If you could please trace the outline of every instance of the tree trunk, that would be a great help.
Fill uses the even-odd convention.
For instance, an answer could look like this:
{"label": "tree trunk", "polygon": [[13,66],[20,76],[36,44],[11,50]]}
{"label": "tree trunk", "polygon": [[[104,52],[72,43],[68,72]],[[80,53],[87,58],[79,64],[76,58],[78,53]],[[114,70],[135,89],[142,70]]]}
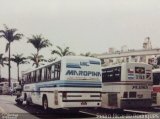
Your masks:
{"label": "tree trunk", "polygon": [[10,51],[10,46],[11,48],[10,44],[11,44],[9,41],[9,56],[8,63],[9,61],[8,72],[9,73],[8,77],[9,75],[8,79],[9,83],[9,87],[11,87],[11,70],[10,57],[11,52]]}
{"label": "tree trunk", "polygon": [[36,68],[40,67],[39,66],[39,61],[38,57],[39,53],[39,50],[37,49],[36,62]]}
{"label": "tree trunk", "polygon": [[17,78],[19,83],[20,83],[19,76],[19,64],[17,64]]}

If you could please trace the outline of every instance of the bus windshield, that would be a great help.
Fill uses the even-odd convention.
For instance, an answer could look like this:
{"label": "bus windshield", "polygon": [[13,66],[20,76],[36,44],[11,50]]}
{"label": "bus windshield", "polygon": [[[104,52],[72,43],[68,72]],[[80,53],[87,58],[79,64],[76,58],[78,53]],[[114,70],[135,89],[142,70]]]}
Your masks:
{"label": "bus windshield", "polygon": [[153,85],[159,85],[160,83],[160,73],[153,73]]}

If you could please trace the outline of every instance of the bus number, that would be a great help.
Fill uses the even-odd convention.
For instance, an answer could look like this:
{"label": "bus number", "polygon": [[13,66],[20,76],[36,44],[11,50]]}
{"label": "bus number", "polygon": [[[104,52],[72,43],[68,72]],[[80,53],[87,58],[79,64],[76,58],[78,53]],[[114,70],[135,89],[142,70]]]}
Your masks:
{"label": "bus number", "polygon": [[143,75],[138,74],[140,75],[136,75],[136,79],[145,79],[145,76]]}

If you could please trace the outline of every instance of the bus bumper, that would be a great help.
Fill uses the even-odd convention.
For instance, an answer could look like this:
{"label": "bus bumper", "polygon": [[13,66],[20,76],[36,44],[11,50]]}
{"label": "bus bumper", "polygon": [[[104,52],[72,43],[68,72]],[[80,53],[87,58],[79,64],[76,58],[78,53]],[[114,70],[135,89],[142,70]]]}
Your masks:
{"label": "bus bumper", "polygon": [[121,99],[121,103],[119,104],[121,104],[121,108],[146,108],[151,107],[152,103],[152,100],[150,99]]}
{"label": "bus bumper", "polygon": [[101,105],[101,101],[95,101],[97,102],[91,101],[78,101],[74,102],[70,101],[65,101],[64,103],[64,100],[61,106],[64,108],[76,108],[76,107],[80,108],[87,107],[100,107]]}

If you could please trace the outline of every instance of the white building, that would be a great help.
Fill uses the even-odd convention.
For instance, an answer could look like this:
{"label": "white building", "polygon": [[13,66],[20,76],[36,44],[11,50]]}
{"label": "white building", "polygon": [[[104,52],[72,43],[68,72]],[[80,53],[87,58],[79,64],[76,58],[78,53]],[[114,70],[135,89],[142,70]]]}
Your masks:
{"label": "white building", "polygon": [[121,47],[121,51],[117,52],[109,53],[105,53],[97,55],[97,57],[104,61],[104,64],[102,64],[106,66],[110,65],[124,62],[142,62],[150,64],[157,64],[157,56],[160,55],[160,48],[156,48],[152,49],[152,45],[151,44],[150,39],[148,36],[144,41],[143,45],[143,49],[137,50],[128,50],[127,46],[123,46]]}

